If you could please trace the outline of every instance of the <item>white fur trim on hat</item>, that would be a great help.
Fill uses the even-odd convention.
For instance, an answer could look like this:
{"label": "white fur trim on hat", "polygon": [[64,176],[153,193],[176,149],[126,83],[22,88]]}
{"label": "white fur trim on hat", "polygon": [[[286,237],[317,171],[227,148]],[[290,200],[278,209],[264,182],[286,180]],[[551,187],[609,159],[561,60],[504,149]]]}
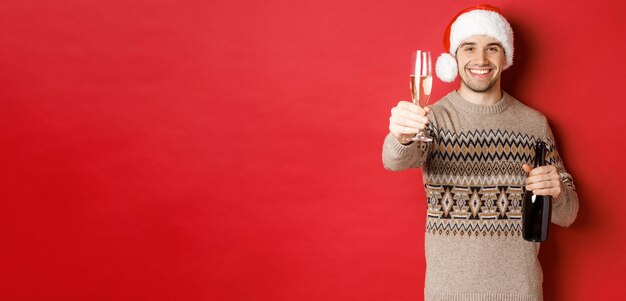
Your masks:
{"label": "white fur trim on hat", "polygon": [[513,54],[514,50],[513,41],[513,32],[511,27],[505,18],[496,12],[484,10],[474,10],[463,14],[458,17],[451,27],[450,38],[450,48],[449,53],[454,56],[458,48],[463,41],[473,36],[480,35],[484,35],[489,36],[499,41],[504,49],[505,53],[506,61],[505,69],[509,67],[513,64]]}
{"label": "white fur trim on hat", "polygon": [[455,58],[451,54],[447,53],[442,53],[438,58],[436,62],[436,68],[435,68],[437,76],[444,82],[453,82],[457,75],[458,71],[458,67]]}

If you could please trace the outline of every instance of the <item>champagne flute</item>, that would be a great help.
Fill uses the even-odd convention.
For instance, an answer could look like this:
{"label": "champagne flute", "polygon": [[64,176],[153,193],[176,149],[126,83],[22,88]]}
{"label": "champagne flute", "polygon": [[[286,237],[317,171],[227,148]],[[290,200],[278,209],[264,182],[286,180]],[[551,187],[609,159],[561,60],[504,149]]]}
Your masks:
{"label": "champagne flute", "polygon": [[[430,98],[432,87],[431,53],[429,51],[417,50],[413,52],[412,59],[412,67],[410,77],[410,89],[413,103],[423,108],[427,105]],[[428,136],[421,130],[410,141],[421,141],[428,142],[432,141],[432,138]]]}

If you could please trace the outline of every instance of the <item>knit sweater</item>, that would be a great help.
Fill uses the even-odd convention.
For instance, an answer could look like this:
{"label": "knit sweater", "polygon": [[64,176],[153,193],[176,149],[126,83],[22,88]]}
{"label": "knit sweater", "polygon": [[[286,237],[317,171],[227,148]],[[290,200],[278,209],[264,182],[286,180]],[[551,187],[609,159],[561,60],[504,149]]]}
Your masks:
{"label": "knit sweater", "polygon": [[504,92],[501,101],[492,105],[477,105],[463,99],[454,90],[432,106],[428,117],[430,121],[426,131],[433,138],[433,142],[417,142],[403,146],[391,133],[386,137],[383,146],[383,163],[387,169],[397,171],[421,166],[427,201],[426,215],[425,252],[426,259],[425,300],[542,300],[542,272],[538,259],[539,243],[523,241],[521,215],[525,176],[522,166],[525,162],[532,166],[534,157],[534,143],[539,139],[548,144],[547,164],[557,167],[564,188],[559,197],[553,200],[552,223],[566,227],[575,220],[578,209],[578,199],[571,177],[566,171],[557,151],[552,133],[545,117]]}

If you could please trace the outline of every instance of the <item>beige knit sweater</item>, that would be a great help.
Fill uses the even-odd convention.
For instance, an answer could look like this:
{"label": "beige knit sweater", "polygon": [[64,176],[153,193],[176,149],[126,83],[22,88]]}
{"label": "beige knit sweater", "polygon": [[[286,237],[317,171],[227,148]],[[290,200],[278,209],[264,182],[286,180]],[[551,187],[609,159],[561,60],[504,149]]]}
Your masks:
{"label": "beige knit sweater", "polygon": [[557,166],[565,189],[559,198],[553,200],[552,223],[566,227],[575,220],[578,208],[578,199],[571,177],[566,171],[556,149],[551,131],[545,117],[504,92],[501,101],[493,105],[476,105],[463,99],[454,90],[432,106],[427,133],[434,138],[433,143],[417,142],[404,146],[390,134],[386,137],[383,147],[383,163],[387,169],[397,171],[421,166],[427,199],[425,250],[426,262],[425,300],[542,300],[542,273],[538,258],[539,244],[523,240],[521,234],[521,208],[525,175],[521,164],[533,164],[535,140],[540,139],[548,144],[547,164]]}

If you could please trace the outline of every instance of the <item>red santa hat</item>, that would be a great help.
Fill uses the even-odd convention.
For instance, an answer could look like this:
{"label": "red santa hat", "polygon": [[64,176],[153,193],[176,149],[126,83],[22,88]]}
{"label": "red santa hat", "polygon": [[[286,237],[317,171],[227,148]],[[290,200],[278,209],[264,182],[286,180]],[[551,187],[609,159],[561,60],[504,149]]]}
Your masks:
{"label": "red santa hat", "polygon": [[457,49],[464,40],[476,35],[485,35],[493,38],[499,41],[504,49],[506,61],[504,68],[505,70],[513,64],[513,54],[514,50],[513,41],[513,31],[510,25],[503,16],[499,8],[485,4],[481,4],[464,10],[455,16],[446,29],[443,42],[446,53],[441,54],[437,60],[436,65],[436,74],[443,82],[450,82],[454,81],[458,73],[458,68],[455,57]]}

